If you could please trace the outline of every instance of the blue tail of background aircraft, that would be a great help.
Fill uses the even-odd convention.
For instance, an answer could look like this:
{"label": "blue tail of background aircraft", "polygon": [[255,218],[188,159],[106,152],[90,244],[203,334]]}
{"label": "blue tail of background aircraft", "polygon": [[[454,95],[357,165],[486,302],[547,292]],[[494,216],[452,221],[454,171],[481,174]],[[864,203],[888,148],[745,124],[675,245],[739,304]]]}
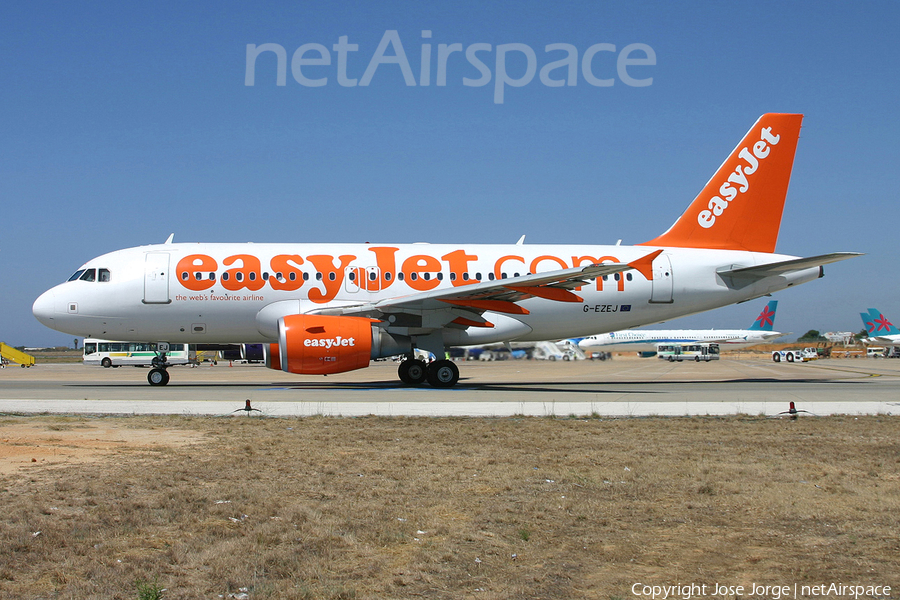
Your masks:
{"label": "blue tail of background aircraft", "polygon": [[867,313],[860,313],[870,337],[874,336],[893,335],[900,334],[900,331],[877,309],[873,308],[869,308]]}
{"label": "blue tail of background aircraft", "polygon": [[771,300],[766,306],[759,315],[749,329],[755,331],[773,331],[775,317],[778,301],[776,300]]}

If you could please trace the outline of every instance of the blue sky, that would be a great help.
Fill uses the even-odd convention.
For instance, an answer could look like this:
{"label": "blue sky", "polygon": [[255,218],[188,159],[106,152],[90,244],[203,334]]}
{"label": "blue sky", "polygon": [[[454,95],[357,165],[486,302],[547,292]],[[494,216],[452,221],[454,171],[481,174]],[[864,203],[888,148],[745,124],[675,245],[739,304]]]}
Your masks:
{"label": "blue sky", "polygon": [[[125,247],[162,242],[173,231],[178,241],[320,242],[325,241],[512,243],[525,233],[529,243],[638,243],[653,238],[673,223],[756,119],[765,112],[802,112],[805,116],[777,251],[802,256],[838,251],[866,252],[867,256],[826,268],[826,278],[779,294],[778,330],[861,330],[860,311],[873,305],[900,321],[895,250],[892,255],[900,205],[896,200],[900,53],[895,42],[900,5],[894,2],[691,2],[224,2],[82,3],[48,2],[0,5],[0,271],[0,340],[13,345],[71,345],[71,337],[46,329],[31,317],[31,302],[93,256]],[[258,58],[254,86],[245,85],[246,45],[280,44],[289,59],[303,43],[332,48],[343,35],[360,49],[347,54],[347,77],[361,79],[385,32],[396,30],[417,81],[422,44],[430,44],[434,62],[439,44],[524,44],[534,50],[538,69],[564,55],[544,52],[547,44],[571,44],[580,54],[595,44],[645,44],[653,50],[657,64],[631,66],[627,73],[653,84],[634,88],[618,78],[614,53],[598,53],[593,63],[596,78],[614,78],[612,87],[592,87],[579,70],[575,86],[547,87],[537,75],[526,86],[504,86],[503,104],[495,103],[495,85],[465,86],[480,73],[459,52],[448,57],[446,86],[428,85],[407,86],[397,64],[380,64],[368,86],[344,87],[337,80],[337,52],[329,66],[302,66],[309,78],[329,78],[321,88],[299,85],[288,64],[286,85],[276,86],[274,53]],[[672,327],[748,327],[765,303],[761,300],[670,322]],[[512,79],[525,73],[524,54],[508,52],[507,73]],[[494,51],[478,55],[494,72]]]}

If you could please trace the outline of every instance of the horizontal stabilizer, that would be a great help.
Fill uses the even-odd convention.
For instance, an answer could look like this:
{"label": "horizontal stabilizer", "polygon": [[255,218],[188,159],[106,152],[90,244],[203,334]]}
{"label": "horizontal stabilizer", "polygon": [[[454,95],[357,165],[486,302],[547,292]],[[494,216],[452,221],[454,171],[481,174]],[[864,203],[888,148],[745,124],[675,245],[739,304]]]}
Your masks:
{"label": "horizontal stabilizer", "polygon": [[747,280],[758,280],[766,277],[780,275],[836,262],[862,255],[862,253],[844,252],[838,252],[813,257],[788,260],[749,267],[742,267],[720,270],[716,272],[723,278],[729,278]]}

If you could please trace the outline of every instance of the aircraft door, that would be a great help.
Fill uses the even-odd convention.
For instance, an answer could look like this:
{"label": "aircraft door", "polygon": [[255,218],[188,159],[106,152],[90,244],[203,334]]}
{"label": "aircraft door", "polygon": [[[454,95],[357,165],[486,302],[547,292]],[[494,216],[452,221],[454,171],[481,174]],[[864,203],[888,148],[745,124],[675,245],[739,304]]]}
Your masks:
{"label": "aircraft door", "polygon": [[346,291],[352,293],[363,291],[373,292],[381,290],[381,283],[380,268],[369,266],[370,267],[349,266],[345,270],[345,275],[344,279]]}
{"label": "aircraft door", "polygon": [[653,279],[651,283],[652,289],[650,303],[673,303],[673,281],[671,263],[668,254],[662,253],[653,262]]}
{"label": "aircraft door", "polygon": [[171,302],[169,295],[169,253],[163,252],[147,252],[145,260],[144,295],[143,303],[148,304],[167,304]]}

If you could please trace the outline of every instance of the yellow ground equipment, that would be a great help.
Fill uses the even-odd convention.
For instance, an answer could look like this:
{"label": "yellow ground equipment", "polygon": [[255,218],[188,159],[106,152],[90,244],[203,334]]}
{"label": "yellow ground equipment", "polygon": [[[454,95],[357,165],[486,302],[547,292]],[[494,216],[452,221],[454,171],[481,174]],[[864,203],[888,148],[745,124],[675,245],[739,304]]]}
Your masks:
{"label": "yellow ground equipment", "polygon": [[0,342],[0,356],[3,360],[3,362],[11,361],[19,364],[23,367],[30,367],[35,364],[35,358],[10,346]]}

